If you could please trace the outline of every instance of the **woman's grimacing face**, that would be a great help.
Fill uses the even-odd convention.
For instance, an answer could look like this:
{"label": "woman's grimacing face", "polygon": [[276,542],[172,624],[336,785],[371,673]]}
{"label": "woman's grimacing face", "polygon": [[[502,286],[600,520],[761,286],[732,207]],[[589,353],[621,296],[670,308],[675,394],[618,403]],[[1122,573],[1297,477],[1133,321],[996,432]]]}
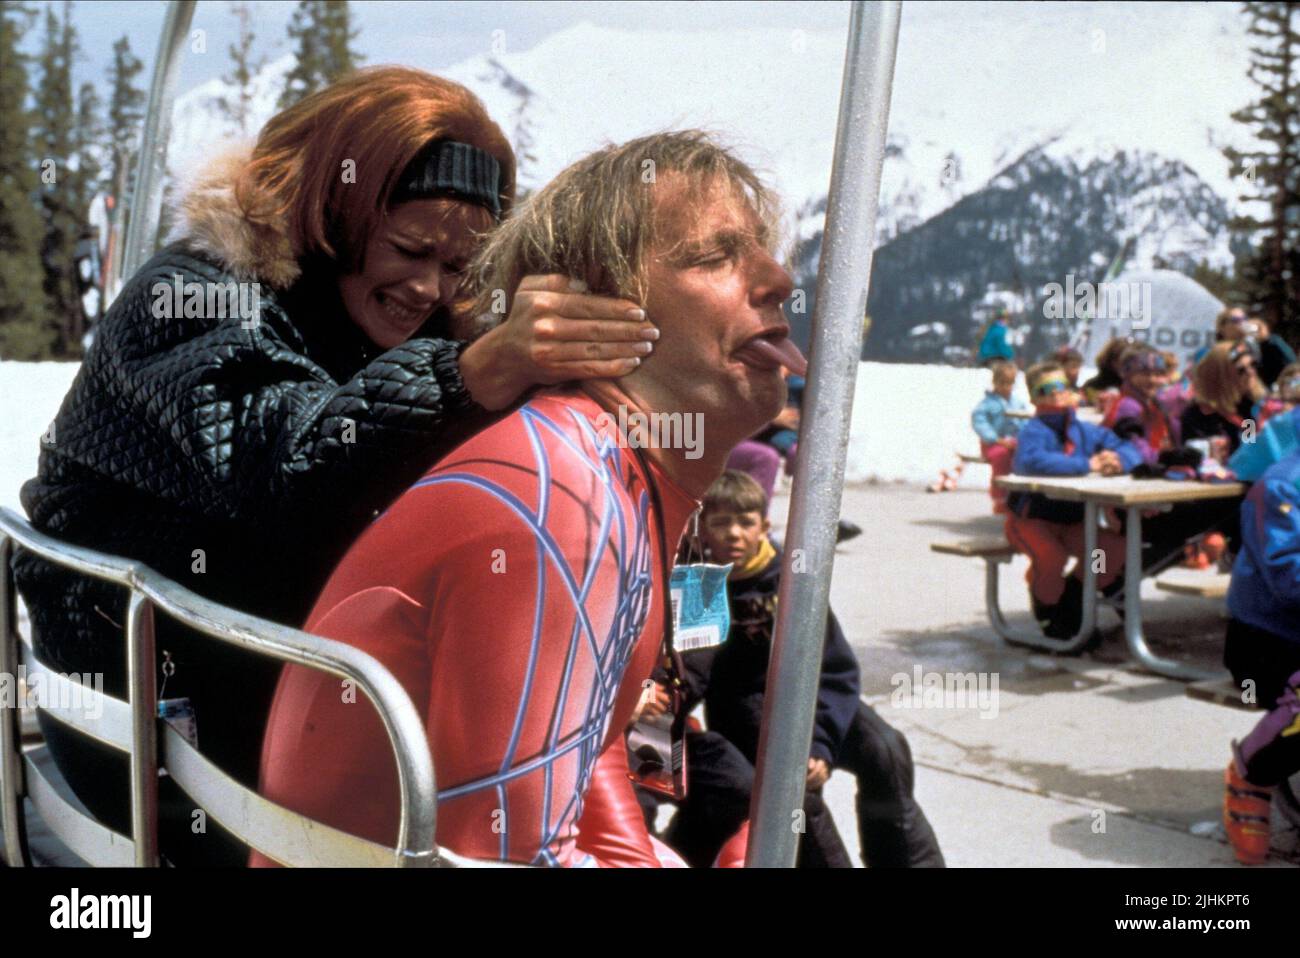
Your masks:
{"label": "woman's grimacing face", "polygon": [[362,270],[339,278],[339,292],[350,319],[377,345],[388,350],[406,341],[424,324],[439,306],[450,306],[464,296],[463,281],[466,268],[481,239],[493,224],[491,213],[478,205],[442,199],[424,199],[407,202],[390,209],[368,240]]}

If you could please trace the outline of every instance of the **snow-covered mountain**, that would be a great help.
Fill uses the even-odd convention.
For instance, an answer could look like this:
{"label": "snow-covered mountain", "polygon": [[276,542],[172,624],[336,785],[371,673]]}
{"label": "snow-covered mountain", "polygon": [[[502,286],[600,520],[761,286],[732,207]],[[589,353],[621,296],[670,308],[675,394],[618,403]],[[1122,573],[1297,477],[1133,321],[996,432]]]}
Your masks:
{"label": "snow-covered mountain", "polygon": [[[1036,240],[1050,246],[1083,231],[1090,256],[1104,255],[1119,233],[1137,236],[1136,265],[1187,258],[1227,264],[1226,212],[1235,209],[1237,191],[1218,147],[1235,133],[1228,114],[1249,100],[1243,18],[1235,4],[1008,4],[911,2],[904,6],[877,240],[885,245],[985,191],[1001,196],[1035,184],[1013,215],[1026,218],[1035,204],[1055,207]],[[692,126],[715,130],[769,177],[783,195],[805,254],[822,229],[846,39],[840,32],[773,29],[684,32],[656,20],[653,29],[630,31],[581,24],[553,34],[529,50],[485,55],[438,71],[474,89],[520,153],[520,185],[535,189],[571,161],[599,145],[666,128]],[[181,180],[233,129],[215,110],[224,84],[213,80],[177,98],[171,158]],[[283,56],[259,75],[253,114],[259,124],[271,115],[290,58]],[[1099,219],[1075,220],[1076,200],[1111,210]],[[939,318],[909,315],[911,325]]]}
{"label": "snow-covered mountain", "polygon": [[251,82],[250,119],[247,131],[241,132],[237,124],[229,119],[222,107],[222,100],[233,101],[236,97],[236,88],[218,79],[209,80],[175,98],[168,152],[168,166],[178,181],[183,182],[195,173],[221,143],[245,137],[252,137],[276,111],[276,103],[285,85],[285,78],[294,65],[294,54],[286,54],[264,65]]}
{"label": "snow-covered mountain", "polygon": [[[1024,301],[1012,314],[1040,318],[1032,322],[1025,348],[1031,356],[1067,340],[1072,329],[1047,322],[1042,309],[1046,286],[1074,275],[1076,282],[1100,282],[1108,266],[1121,254],[1129,269],[1158,265],[1190,274],[1201,263],[1222,267],[1229,263],[1227,203],[1181,161],[1139,151],[1124,151],[1087,158],[1058,153],[1050,144],[1017,158],[980,190],[966,196],[936,216],[883,245],[876,257],[868,307],[874,321],[866,355],[880,358],[938,359],[946,346],[972,347],[984,314],[978,306],[993,288],[1013,289]],[[820,235],[799,245],[796,273],[804,278],[815,274]],[[918,325],[943,323],[952,335],[945,337],[912,335]]]}

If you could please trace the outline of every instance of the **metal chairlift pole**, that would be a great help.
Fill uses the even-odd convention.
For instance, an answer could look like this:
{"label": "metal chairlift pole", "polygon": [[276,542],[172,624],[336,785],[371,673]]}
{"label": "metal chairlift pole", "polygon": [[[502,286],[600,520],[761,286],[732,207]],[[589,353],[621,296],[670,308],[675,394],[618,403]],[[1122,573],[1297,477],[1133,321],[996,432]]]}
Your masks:
{"label": "metal chairlift pole", "polygon": [[860,355],[901,9],[899,0],[869,3],[857,0],[852,9],[811,339],[810,372],[804,403],[773,643],[761,729],[746,867],[793,867],[796,858],[798,835],[792,826],[801,814],[827,615],[830,584],[856,376]]}
{"label": "metal chairlift pole", "polygon": [[163,180],[173,104],[183,51],[197,0],[171,0],[168,6],[155,61],[140,150],[139,166],[129,219],[119,278],[129,278],[153,255],[161,212]]}

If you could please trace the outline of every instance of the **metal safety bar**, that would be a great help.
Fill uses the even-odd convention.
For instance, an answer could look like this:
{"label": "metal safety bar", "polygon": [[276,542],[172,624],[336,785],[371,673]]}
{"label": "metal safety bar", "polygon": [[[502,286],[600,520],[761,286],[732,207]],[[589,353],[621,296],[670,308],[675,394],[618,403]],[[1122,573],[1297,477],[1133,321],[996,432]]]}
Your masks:
{"label": "metal safety bar", "polygon": [[859,0],[852,7],[810,346],[810,366],[782,566],[775,631],[760,734],[746,867],[793,867],[799,838],[790,827],[792,811],[802,808],[824,635],[856,375],[861,356],[864,320],[875,241],[875,228],[901,12],[899,1],[867,3]]}
{"label": "metal safety bar", "polygon": [[[3,830],[5,863],[12,867],[21,867],[28,858],[26,835],[21,813],[21,796],[27,793],[21,754],[20,704],[16,701],[12,703],[0,703],[0,826]],[[12,539],[0,535],[0,681],[18,674],[16,596],[10,571],[13,548]],[[13,684],[15,697],[17,693],[16,681],[9,679]]]}
{"label": "metal safety bar", "polygon": [[[153,615],[156,609],[217,641],[354,682],[376,707],[396,757],[401,807],[396,849],[377,846],[395,866],[463,865],[486,866],[497,864],[472,861],[437,848],[434,839],[436,824],[436,789],[433,762],[421,719],[405,689],[380,662],[358,649],[218,605],[165,578],[141,564],[59,541],[38,531],[9,509],[0,511],[0,676],[17,676],[19,663],[15,592],[9,560],[15,543],[62,567],[125,587],[130,593],[127,621],[129,703],[87,688],[82,694],[102,708],[106,719],[96,737],[131,754],[131,818],[135,865],[157,865],[158,765]],[[276,822],[325,835],[346,835],[266,801],[227,777],[165,725],[164,750],[169,773],[196,798],[204,795],[217,802],[222,794],[233,797],[232,809],[259,802],[278,810]],[[24,781],[34,770],[29,761],[24,769],[18,728],[19,708],[0,709],[0,819],[3,823],[6,861],[21,866],[27,858],[21,811],[23,796],[30,793]],[[239,815],[228,814],[239,838],[279,860],[273,840],[268,838],[267,815],[247,819],[262,829],[252,836],[239,833]],[[53,671],[35,661],[33,674]],[[381,857],[372,851],[364,855],[369,862]],[[360,849],[358,844],[332,846]]]}
{"label": "metal safety bar", "polygon": [[173,107],[184,46],[198,0],[171,0],[168,5],[154,66],[141,143],[138,170],[128,222],[124,254],[119,260],[122,268],[117,280],[131,277],[153,255],[161,213],[163,180]]}

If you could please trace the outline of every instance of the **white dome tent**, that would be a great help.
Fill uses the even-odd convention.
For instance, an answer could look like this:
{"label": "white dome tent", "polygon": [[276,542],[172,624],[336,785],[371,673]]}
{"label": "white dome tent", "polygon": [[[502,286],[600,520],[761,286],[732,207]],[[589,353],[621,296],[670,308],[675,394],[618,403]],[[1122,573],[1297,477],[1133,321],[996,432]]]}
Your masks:
{"label": "white dome tent", "polygon": [[[1073,343],[1083,355],[1085,365],[1095,367],[1097,354],[1112,337],[1130,335],[1163,351],[1171,351],[1179,357],[1180,366],[1185,366],[1197,351],[1213,342],[1215,321],[1224,304],[1193,279],[1177,271],[1158,269],[1127,272],[1112,281],[1098,284],[1093,291],[1095,305],[1089,311],[1092,317],[1083,319]],[[1063,291],[1065,308],[1078,303],[1083,293],[1083,284],[1072,294],[1072,286],[1067,285]]]}

